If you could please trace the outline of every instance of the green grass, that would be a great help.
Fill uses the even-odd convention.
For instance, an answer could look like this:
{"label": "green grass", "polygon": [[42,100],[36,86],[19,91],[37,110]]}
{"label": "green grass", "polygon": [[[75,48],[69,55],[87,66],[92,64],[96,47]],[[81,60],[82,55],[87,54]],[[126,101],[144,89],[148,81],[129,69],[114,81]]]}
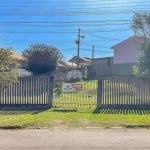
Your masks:
{"label": "green grass", "polygon": [[[145,127],[150,128],[150,110],[145,111],[143,110],[114,110],[104,109],[98,112],[93,112],[93,111],[96,106],[97,81],[86,81],[81,83],[83,83],[83,90],[79,91],[75,93],[62,93],[58,90],[54,95],[54,104],[53,102],[54,107],[59,108],[63,108],[62,110],[58,109],[54,111],[55,110],[51,109],[46,111],[27,111],[23,112],[11,111],[4,111],[0,112],[0,128],[5,128],[3,129],[11,128],[9,129],[16,128],[62,128],[89,128],[102,127],[106,128],[113,127]],[[67,107],[67,110],[63,109]],[[69,111],[68,108],[72,108]],[[79,110],[76,113],[75,110]],[[89,112],[86,111],[88,110]]]}
{"label": "green grass", "polygon": [[88,112],[78,112],[63,110],[58,111],[50,110],[46,110],[48,111],[34,112],[0,112],[0,127],[3,128],[53,128],[59,129],[65,128],[63,129],[70,128],[89,128],[102,127],[106,128],[111,127],[150,127],[150,111],[142,111],[136,110],[138,111],[130,110],[123,111],[111,110],[102,110],[102,111],[98,113]]}

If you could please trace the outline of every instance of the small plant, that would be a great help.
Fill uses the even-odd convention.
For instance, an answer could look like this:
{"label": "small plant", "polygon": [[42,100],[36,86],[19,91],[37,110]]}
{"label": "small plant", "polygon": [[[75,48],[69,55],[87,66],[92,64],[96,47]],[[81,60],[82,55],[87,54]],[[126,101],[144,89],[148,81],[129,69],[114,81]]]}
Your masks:
{"label": "small plant", "polygon": [[59,96],[62,92],[62,85],[61,84],[57,84],[54,89],[54,91],[55,95]]}
{"label": "small plant", "polygon": [[13,51],[13,49],[11,48],[0,48],[0,90],[1,90],[7,87],[9,85],[7,84],[15,83],[19,80],[17,80],[18,68],[18,64],[16,60],[12,57]]}

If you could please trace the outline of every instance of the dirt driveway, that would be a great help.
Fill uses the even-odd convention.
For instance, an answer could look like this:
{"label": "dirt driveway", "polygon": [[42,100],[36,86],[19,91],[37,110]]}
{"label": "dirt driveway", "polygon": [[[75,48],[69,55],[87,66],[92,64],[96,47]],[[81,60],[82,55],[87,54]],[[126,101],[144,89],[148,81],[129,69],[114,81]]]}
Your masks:
{"label": "dirt driveway", "polygon": [[150,130],[142,129],[89,129],[85,129],[79,130],[81,129],[67,130],[52,130],[44,129],[36,130],[30,129],[26,129],[24,130],[0,130],[0,150],[135,150],[133,149],[142,150],[149,150],[150,148]]}

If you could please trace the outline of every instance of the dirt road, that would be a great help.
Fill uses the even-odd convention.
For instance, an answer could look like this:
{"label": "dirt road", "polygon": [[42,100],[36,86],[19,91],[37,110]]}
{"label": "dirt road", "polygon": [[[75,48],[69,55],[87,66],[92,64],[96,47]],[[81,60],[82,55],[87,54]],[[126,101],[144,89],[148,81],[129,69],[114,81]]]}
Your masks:
{"label": "dirt road", "polygon": [[129,129],[131,130],[125,129],[98,129],[66,130],[52,130],[44,129],[36,130],[30,129],[26,129],[24,130],[0,130],[0,150],[135,150],[133,149],[142,150],[149,150],[150,148],[150,130],[142,129]]}

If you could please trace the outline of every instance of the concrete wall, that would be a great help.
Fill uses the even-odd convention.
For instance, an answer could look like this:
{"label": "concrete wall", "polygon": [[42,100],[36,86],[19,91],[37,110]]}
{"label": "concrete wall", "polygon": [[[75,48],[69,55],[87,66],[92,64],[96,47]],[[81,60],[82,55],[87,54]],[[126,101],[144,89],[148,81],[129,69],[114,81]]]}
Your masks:
{"label": "concrete wall", "polygon": [[[93,79],[97,78],[101,76],[119,76],[124,75],[122,76],[127,75],[133,75],[133,65],[135,64],[131,63],[127,63],[123,64],[110,64],[112,65],[101,64],[95,65],[91,67],[91,66],[79,68],[75,70],[79,70],[82,74],[84,79]],[[67,78],[67,74],[69,71],[69,70],[64,72],[60,72],[60,71],[55,73],[55,80],[67,81],[68,80]]]}
{"label": "concrete wall", "polygon": [[124,63],[122,64],[113,64],[112,67],[112,74],[115,75],[133,75],[133,68],[134,64],[132,63]]}
{"label": "concrete wall", "polygon": [[91,61],[92,66],[104,64],[107,65],[113,64],[113,57],[107,57],[103,58],[96,58],[92,60],[92,63]]}
{"label": "concrete wall", "polygon": [[96,78],[102,75],[103,76],[111,76],[120,75],[118,76],[123,75],[133,75],[133,65],[135,64],[131,63],[126,63],[122,64],[118,64],[104,65],[100,64],[102,65],[98,64],[100,65],[95,65],[94,64],[93,69],[90,70],[89,68],[90,73],[87,73],[91,76],[89,77],[92,77]]}

